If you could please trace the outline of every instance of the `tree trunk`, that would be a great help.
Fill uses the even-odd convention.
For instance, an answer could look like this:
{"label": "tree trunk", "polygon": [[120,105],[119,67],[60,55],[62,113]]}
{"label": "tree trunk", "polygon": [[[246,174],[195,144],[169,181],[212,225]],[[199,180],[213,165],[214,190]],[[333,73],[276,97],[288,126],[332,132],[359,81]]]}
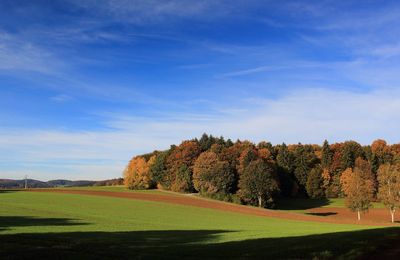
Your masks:
{"label": "tree trunk", "polygon": [[360,217],[360,211],[358,210],[357,212],[358,220],[359,222],[361,218]]}
{"label": "tree trunk", "polygon": [[391,216],[391,220],[393,224],[394,222],[394,218],[395,210],[390,210]]}
{"label": "tree trunk", "polygon": [[258,201],[259,207],[262,207],[262,197],[260,196],[258,196]]}

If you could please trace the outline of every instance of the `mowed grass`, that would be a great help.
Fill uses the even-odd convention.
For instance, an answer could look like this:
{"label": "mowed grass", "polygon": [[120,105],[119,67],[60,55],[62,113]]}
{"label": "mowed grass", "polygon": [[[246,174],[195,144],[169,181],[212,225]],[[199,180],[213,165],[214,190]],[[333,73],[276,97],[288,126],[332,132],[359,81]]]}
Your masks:
{"label": "mowed grass", "polygon": [[162,257],[166,258],[187,257],[205,258],[218,257],[241,257],[308,258],[316,256],[322,257],[355,256],[398,232],[395,228],[377,228],[355,225],[347,225],[294,221],[245,215],[201,208],[129,199],[69,194],[24,192],[0,192],[0,255],[5,258],[21,257],[64,258],[93,258],[112,257],[153,258]]}
{"label": "mowed grass", "polygon": [[[281,199],[277,201],[277,209],[282,210],[286,210],[294,212],[303,213],[308,209],[316,208],[317,207],[330,208],[334,207],[335,208],[345,208],[345,198],[336,198],[320,199],[298,198],[292,198],[288,199],[284,198],[286,199]],[[372,208],[386,208],[383,204],[379,202],[372,202]]]}

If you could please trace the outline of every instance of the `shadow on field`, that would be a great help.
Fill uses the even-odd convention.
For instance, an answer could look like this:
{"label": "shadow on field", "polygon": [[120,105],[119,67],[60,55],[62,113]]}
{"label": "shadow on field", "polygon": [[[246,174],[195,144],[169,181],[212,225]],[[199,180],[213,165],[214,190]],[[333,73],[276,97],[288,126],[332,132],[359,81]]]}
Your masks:
{"label": "shadow on field", "polygon": [[388,252],[387,248],[391,248],[394,244],[399,242],[399,228],[385,228],[351,232],[344,232],[295,237],[270,238],[247,240],[233,242],[217,243],[218,237],[221,233],[232,232],[221,230],[197,230],[179,231],[175,230],[159,231],[111,232],[84,232],[62,233],[14,234],[0,235],[0,254],[3,259],[23,258],[54,259],[85,259],[124,258],[143,259],[166,258],[172,259],[181,258],[195,258],[199,259],[210,258],[297,258],[309,259],[314,257],[321,258],[335,258],[341,256],[345,258],[354,257],[361,257],[372,251],[381,250]]}
{"label": "shadow on field", "polygon": [[279,199],[276,204],[276,209],[281,210],[304,210],[326,206],[330,204],[329,200],[325,198],[321,199],[317,199],[299,198],[286,198],[284,199]]}
{"label": "shadow on field", "polygon": [[89,223],[74,222],[76,221],[75,219],[61,218],[39,218],[31,217],[11,216],[0,216],[0,231],[3,230],[9,229],[14,227],[33,226],[65,226],[82,225],[86,225]]}
{"label": "shadow on field", "polygon": [[17,192],[22,190],[14,189],[0,189],[0,193],[12,193]]}
{"label": "shadow on field", "polygon": [[309,215],[318,216],[324,217],[327,216],[337,215],[339,213],[335,212],[321,212],[315,213],[311,212],[310,214],[310,212],[305,214]]}

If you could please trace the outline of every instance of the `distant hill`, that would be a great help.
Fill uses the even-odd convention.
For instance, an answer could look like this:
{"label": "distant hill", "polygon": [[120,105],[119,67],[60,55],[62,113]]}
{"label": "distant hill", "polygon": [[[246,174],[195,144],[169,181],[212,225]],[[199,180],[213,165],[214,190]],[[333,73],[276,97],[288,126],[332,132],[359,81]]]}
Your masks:
{"label": "distant hill", "polygon": [[57,187],[58,186],[66,186],[70,187],[85,186],[92,186],[98,181],[93,181],[81,180],[75,181],[59,179],[60,180],[52,180],[47,182],[49,185]]}
{"label": "distant hill", "polygon": [[[63,180],[65,179],[52,180],[45,182],[37,180],[31,179],[27,179],[28,188],[40,188],[63,187],[68,187],[91,186],[100,186],[119,185],[123,183],[123,178],[113,179],[100,181],[78,180],[79,181]],[[0,189],[19,188],[25,188],[25,180],[0,179]]]}
{"label": "distant hill", "polygon": [[[0,188],[24,188],[25,186],[25,180],[18,180],[4,179],[0,179]],[[54,187],[52,186],[46,182],[44,182],[32,179],[28,179],[27,181],[28,187],[33,188],[45,188]]]}

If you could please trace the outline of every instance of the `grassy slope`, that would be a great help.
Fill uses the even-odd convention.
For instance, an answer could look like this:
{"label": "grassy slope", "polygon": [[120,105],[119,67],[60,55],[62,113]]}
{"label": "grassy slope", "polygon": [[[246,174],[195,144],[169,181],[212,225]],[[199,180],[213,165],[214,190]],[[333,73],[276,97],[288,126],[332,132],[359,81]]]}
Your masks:
{"label": "grassy slope", "polygon": [[[282,199],[278,200],[277,205],[277,209],[282,210],[286,210],[299,213],[304,213],[308,209],[319,207],[324,207],[328,208],[330,207],[341,208],[345,208],[345,202],[343,198],[318,199],[313,199],[303,198],[305,199],[297,198],[292,198],[290,199]],[[377,202],[372,203],[372,208],[384,208],[384,204]]]}
{"label": "grassy slope", "polygon": [[[243,215],[207,209],[135,200],[67,194],[20,192],[0,192],[0,254],[10,256],[11,252],[17,255],[22,252],[51,257],[62,252],[62,257],[93,256],[110,256],[114,257],[124,255],[151,257],[161,253],[171,257],[192,255],[203,256],[229,255],[234,256],[267,256],[284,257],[311,256],[315,254],[342,254],[364,245],[368,240],[384,234],[389,235],[397,230],[373,230],[369,227],[350,225],[336,225],[323,223],[301,222]],[[338,240],[332,244],[332,239]]]}
{"label": "grassy slope", "polygon": [[[301,198],[292,198],[288,199],[280,199],[278,202],[278,209],[285,210],[298,210],[307,209],[315,207],[333,207],[344,208],[345,206],[344,198],[315,199]],[[133,191],[128,189],[122,185],[116,186],[103,186],[81,187],[60,187],[60,189],[85,190],[109,191],[122,192],[143,192],[153,194],[164,194],[170,192],[159,190],[137,190]],[[373,208],[384,208],[384,204],[377,202],[372,203]]]}

